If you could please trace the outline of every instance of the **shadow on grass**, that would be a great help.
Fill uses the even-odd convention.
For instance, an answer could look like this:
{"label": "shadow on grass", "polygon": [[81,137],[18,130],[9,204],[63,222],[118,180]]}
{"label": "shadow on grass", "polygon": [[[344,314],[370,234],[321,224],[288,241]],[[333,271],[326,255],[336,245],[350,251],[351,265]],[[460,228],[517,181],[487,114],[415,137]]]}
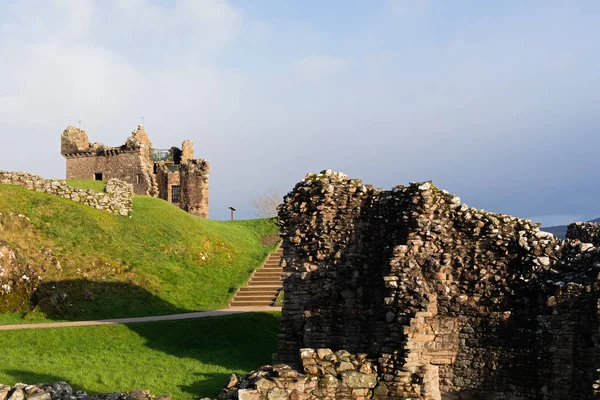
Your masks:
{"label": "shadow on grass", "polygon": [[273,313],[248,313],[201,319],[133,324],[127,325],[130,329],[146,339],[148,347],[161,352],[181,358],[193,358],[206,365],[217,366],[224,372],[197,373],[198,379],[190,386],[179,386],[181,390],[193,396],[201,396],[216,395],[227,382],[228,376],[232,373],[246,373],[270,362],[272,355],[277,349],[277,334],[279,329],[278,316]]}
{"label": "shadow on grass", "polygon": [[154,315],[163,315],[189,312],[190,311],[175,306],[165,301],[159,297],[140,287],[130,283],[118,282],[100,282],[81,279],[55,282],[44,282],[30,299],[31,307],[39,310],[51,319],[70,320],[109,319],[128,317],[140,317]]}
{"label": "shadow on grass", "polygon": [[[127,324],[129,329],[144,338],[146,347],[182,359],[195,359],[204,365],[199,370],[191,372],[198,378],[190,385],[179,385],[180,389],[194,398],[216,395],[227,382],[228,376],[232,373],[246,373],[271,362],[271,356],[277,350],[278,316],[274,313],[248,313],[196,319]],[[189,311],[174,306],[142,288],[127,283],[97,282],[82,280],[44,283],[31,300],[32,305],[53,319],[70,320],[108,319],[154,315],[184,313]],[[15,378],[27,381],[61,380],[61,378],[14,370]]]}

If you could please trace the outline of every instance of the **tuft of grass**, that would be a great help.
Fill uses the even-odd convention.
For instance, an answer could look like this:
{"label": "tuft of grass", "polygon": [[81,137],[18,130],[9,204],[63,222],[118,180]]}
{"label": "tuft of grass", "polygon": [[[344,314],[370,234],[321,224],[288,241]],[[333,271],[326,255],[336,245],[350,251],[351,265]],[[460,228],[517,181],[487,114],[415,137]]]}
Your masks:
{"label": "tuft of grass", "polygon": [[283,306],[284,296],[284,290],[280,290],[274,303],[274,306],[281,307]]}
{"label": "tuft of grass", "polygon": [[3,350],[2,361],[0,365],[0,383],[13,385],[18,382],[35,383],[46,383],[66,381],[76,390],[86,390],[90,394],[148,389],[155,395],[170,394],[176,399],[196,399],[208,396],[215,396],[226,383],[229,375],[247,373],[261,365],[270,363],[272,353],[276,352],[278,324],[276,313],[257,313],[189,320],[146,323],[128,325],[24,330],[3,332],[0,336],[0,346]]}
{"label": "tuft of grass", "polygon": [[84,180],[67,180],[67,184],[73,187],[83,189],[90,189],[96,192],[104,192],[106,187],[106,181]]}
{"label": "tuft of grass", "polygon": [[202,219],[191,215],[163,200],[144,196],[134,196],[132,216],[126,217],[113,215],[64,199],[14,186],[0,184],[0,212],[21,213],[30,218],[29,229],[2,230],[3,240],[20,252],[44,246],[52,249],[52,253],[60,262],[60,267],[45,264],[44,283],[31,303],[35,308],[13,310],[13,314],[0,316],[0,322],[14,322],[17,314],[20,318],[36,320],[45,317],[57,319],[81,319],[155,315],[226,307],[231,297],[246,281],[274,247],[261,245],[261,238],[278,231],[273,219],[238,221],[218,221]]}

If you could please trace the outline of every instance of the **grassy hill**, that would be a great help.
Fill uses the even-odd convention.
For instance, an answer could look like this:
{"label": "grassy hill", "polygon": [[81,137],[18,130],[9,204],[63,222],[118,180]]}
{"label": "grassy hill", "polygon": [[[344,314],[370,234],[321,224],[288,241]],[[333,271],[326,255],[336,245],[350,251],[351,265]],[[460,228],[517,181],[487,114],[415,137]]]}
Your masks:
{"label": "grassy hill", "polygon": [[[22,298],[4,304],[5,312],[0,322],[13,322],[21,318],[32,320],[48,317],[55,319],[80,319],[154,315],[225,307],[236,289],[245,283],[254,268],[258,266],[272,248],[261,244],[260,239],[277,231],[274,220],[225,221],[206,220],[193,216],[162,200],[143,196],[135,196],[132,215],[128,217],[111,215],[71,201],[9,185],[0,185],[0,213],[5,216],[0,221],[0,240],[16,250],[20,258],[35,265],[44,279],[35,294],[24,293]],[[103,182],[69,182],[75,186],[103,190]],[[49,251],[60,263],[39,261],[39,253],[48,255]],[[19,214],[25,215],[29,221],[14,218]]]}

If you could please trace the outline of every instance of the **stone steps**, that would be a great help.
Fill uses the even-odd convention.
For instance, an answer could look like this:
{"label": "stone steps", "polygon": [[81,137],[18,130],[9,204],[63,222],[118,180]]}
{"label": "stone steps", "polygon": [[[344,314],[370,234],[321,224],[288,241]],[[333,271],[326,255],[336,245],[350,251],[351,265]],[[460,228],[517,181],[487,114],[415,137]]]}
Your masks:
{"label": "stone steps", "polygon": [[230,305],[235,307],[252,306],[272,306],[282,288],[282,279],[283,269],[280,265],[280,260],[282,256],[282,251],[279,247],[276,251],[270,254],[264,262],[262,267],[256,270],[252,275],[246,286],[239,289],[231,301]]}

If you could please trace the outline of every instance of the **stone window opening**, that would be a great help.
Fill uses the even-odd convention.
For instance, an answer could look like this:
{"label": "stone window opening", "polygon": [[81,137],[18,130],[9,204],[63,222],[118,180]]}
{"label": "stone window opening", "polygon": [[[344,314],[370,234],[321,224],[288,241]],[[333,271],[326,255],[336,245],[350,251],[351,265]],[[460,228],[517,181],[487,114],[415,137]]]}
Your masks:
{"label": "stone window opening", "polygon": [[172,193],[171,202],[174,203],[180,203],[180,186],[173,185],[172,188]]}
{"label": "stone window opening", "polygon": [[141,180],[141,174],[137,174],[136,177],[136,183],[139,184],[140,184]]}
{"label": "stone window opening", "polygon": [[102,181],[103,179],[103,174],[100,172],[98,172],[94,174],[94,180],[97,181]]}

